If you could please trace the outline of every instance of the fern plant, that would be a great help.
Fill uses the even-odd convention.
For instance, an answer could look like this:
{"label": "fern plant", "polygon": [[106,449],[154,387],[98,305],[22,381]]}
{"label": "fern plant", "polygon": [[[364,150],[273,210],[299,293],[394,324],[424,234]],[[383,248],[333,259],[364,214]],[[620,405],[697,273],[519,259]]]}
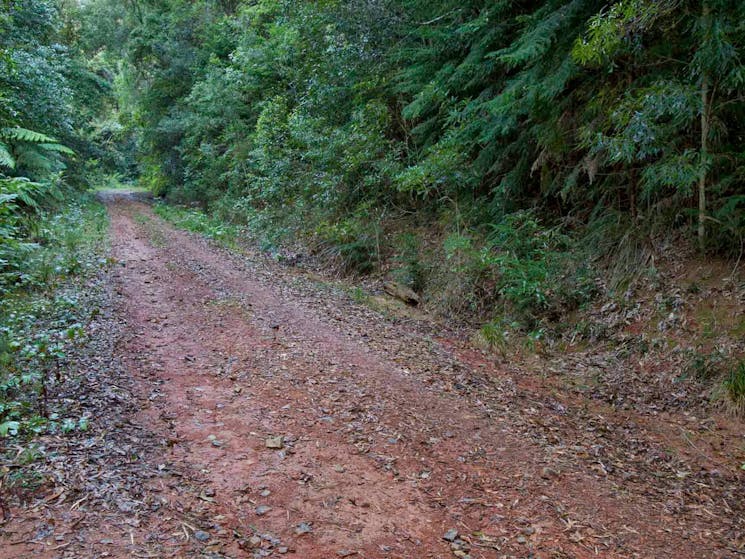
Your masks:
{"label": "fern plant", "polygon": [[55,166],[61,162],[55,154],[74,155],[74,151],[51,137],[38,132],[19,127],[7,127],[0,130],[0,167],[15,169],[19,167],[29,170],[33,173],[44,174],[52,172]]}
{"label": "fern plant", "polygon": [[0,292],[3,285],[11,284],[17,280],[30,253],[36,248],[35,244],[29,241],[29,226],[32,222],[32,217],[40,212],[44,203],[51,200],[60,200],[61,196],[59,188],[51,181],[37,182],[25,177],[5,176],[2,172],[3,168],[12,171],[19,168],[48,179],[60,161],[55,154],[74,154],[72,150],[58,142],[53,138],[41,133],[18,127],[0,129]]}
{"label": "fern plant", "polygon": [[4,167],[14,169],[16,164],[15,159],[10,152],[9,148],[5,143],[0,142],[0,167]]}
{"label": "fern plant", "polygon": [[46,186],[40,183],[35,183],[23,178],[6,178],[0,180],[0,291],[3,284],[8,283],[15,278],[22,265],[25,258],[33,248],[33,244],[25,242],[23,232],[23,221],[29,210],[36,211]]}

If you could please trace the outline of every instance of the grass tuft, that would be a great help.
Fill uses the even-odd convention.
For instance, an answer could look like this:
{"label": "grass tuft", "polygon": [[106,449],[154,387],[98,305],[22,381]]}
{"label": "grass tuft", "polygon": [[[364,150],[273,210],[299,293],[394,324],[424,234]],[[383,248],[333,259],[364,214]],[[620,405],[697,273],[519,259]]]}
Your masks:
{"label": "grass tuft", "polygon": [[745,415],[745,360],[738,363],[731,371],[723,383],[723,387],[727,397],[727,407],[736,414],[740,416]]}

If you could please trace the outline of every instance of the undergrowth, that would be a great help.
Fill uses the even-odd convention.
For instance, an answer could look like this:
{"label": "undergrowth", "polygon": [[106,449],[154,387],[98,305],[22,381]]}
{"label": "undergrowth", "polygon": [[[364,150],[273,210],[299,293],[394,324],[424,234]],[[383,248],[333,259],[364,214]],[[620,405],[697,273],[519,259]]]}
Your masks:
{"label": "undergrowth", "polygon": [[745,360],[720,349],[705,351],[701,346],[687,351],[687,364],[680,379],[689,377],[703,383],[713,386],[712,392],[713,400],[735,415],[745,416]]}
{"label": "undergrowth", "polygon": [[240,238],[244,235],[245,231],[243,227],[227,223],[220,219],[209,215],[198,209],[166,204],[158,201],[153,208],[155,213],[162,218],[179,228],[201,234],[226,246],[235,248]]}
{"label": "undergrowth", "polygon": [[[329,266],[349,274],[367,274],[383,268],[386,257],[390,266],[389,275],[395,280],[425,295],[431,309],[448,315],[509,324],[511,329],[526,336],[527,343],[534,345],[543,333],[546,324],[592,300],[597,293],[596,280],[577,241],[557,227],[545,226],[533,212],[523,211],[510,214],[486,231],[464,230],[424,241],[416,232],[407,230],[386,234],[384,224],[363,212],[338,221],[320,221],[314,226],[308,222],[305,240],[315,254]],[[258,244],[267,252],[274,253],[284,238],[291,239],[293,234],[277,232],[281,225],[262,223],[255,220],[247,227],[226,223],[220,217],[201,210],[159,202],[154,205],[155,213],[180,228],[195,232],[234,248],[241,238],[250,237],[269,240]]]}
{"label": "undergrowth", "polygon": [[[439,283],[440,304],[454,313],[490,319],[494,323],[510,324],[510,329],[524,332],[536,332],[543,325],[554,322],[567,313],[592,300],[597,290],[592,268],[587,264],[577,242],[560,228],[545,225],[531,212],[516,212],[506,216],[483,234],[469,231],[450,234],[444,241],[444,266],[431,266],[432,281]],[[496,331],[505,331],[501,326],[492,329],[488,324],[484,336],[493,340]]]}
{"label": "undergrowth", "polygon": [[88,339],[87,323],[99,310],[81,305],[82,283],[110,263],[105,257],[108,222],[105,208],[90,195],[76,196],[75,201],[52,209],[39,209],[29,218],[33,222],[23,226],[26,232],[23,265],[15,270],[6,266],[0,290],[2,297],[0,304],[0,437],[25,437],[46,432],[64,432],[87,429],[88,417],[66,417],[63,404],[55,399],[56,389],[75,373],[69,366],[71,357]]}
{"label": "undergrowth", "polygon": [[745,412],[745,361],[741,361],[732,368],[724,381],[723,385],[731,407],[734,412],[742,416]]}

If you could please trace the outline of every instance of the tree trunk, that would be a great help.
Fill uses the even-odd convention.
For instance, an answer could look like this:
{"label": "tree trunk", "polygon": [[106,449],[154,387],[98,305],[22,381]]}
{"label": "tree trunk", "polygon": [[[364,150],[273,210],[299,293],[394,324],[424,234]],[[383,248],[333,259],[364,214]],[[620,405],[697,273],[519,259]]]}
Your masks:
{"label": "tree trunk", "polygon": [[[705,248],[705,228],[706,206],[706,189],[708,158],[708,141],[710,122],[710,111],[711,101],[709,91],[709,77],[705,70],[702,77],[701,94],[701,128],[700,151],[700,166],[698,190],[698,237],[699,249],[703,252]],[[708,4],[704,2],[703,11],[704,18],[708,16],[709,12]]]}
{"label": "tree trunk", "polygon": [[698,190],[698,239],[700,251],[703,251],[705,246],[705,227],[706,205],[706,191],[708,148],[709,120],[709,104],[708,79],[704,77],[702,88],[701,141],[701,163]]}
{"label": "tree trunk", "polygon": [[635,223],[638,216],[637,200],[638,196],[638,182],[637,169],[631,169],[629,179],[629,187],[628,191],[629,197],[629,207],[632,218]]}

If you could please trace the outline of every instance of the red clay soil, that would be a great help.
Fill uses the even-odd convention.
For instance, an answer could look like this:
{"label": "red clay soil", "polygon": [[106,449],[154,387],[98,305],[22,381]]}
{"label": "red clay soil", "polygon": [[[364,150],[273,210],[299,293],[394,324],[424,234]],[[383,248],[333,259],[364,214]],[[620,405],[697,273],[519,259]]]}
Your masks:
{"label": "red clay soil", "polygon": [[[645,427],[647,420],[632,413],[602,415],[590,405],[541,388],[540,378],[526,380],[439,339],[437,328],[383,317],[350,300],[339,290],[314,283],[295,271],[251,255],[234,255],[164,223],[143,203],[120,196],[109,201],[113,257],[120,262],[113,282],[121,296],[118,311],[125,333],[117,351],[134,383],[140,409],[130,419],[156,448],[141,452],[152,473],[142,478],[142,504],[135,516],[121,505],[99,515],[97,522],[71,540],[30,537],[3,548],[0,557],[278,557],[285,554],[308,559],[340,557],[394,558],[501,557],[580,558],[734,557],[742,553],[742,506],[738,475],[712,470],[710,455],[693,464],[671,456],[668,442]],[[76,533],[75,517],[54,516],[67,535]]]}

